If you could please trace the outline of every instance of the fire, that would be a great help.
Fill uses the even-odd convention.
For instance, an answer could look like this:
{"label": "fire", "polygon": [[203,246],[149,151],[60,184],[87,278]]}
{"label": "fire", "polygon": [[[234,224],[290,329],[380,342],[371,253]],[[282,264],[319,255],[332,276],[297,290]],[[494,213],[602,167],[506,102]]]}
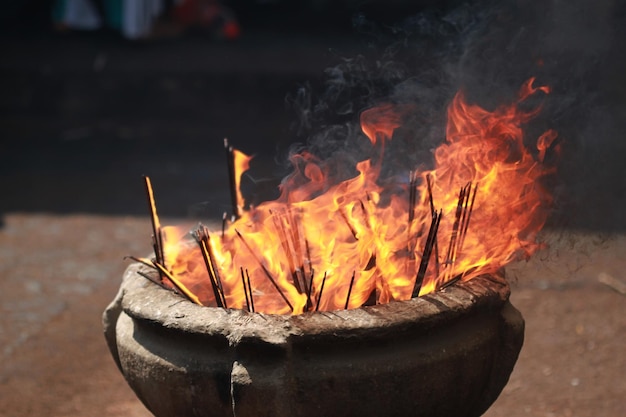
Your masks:
{"label": "fire", "polygon": [[244,212],[244,199],[241,190],[241,175],[249,169],[252,157],[230,146],[227,139],[224,139],[224,146],[226,150],[227,156],[229,179],[231,184],[233,213],[231,214],[235,217],[239,217]]}
{"label": "fire", "polygon": [[370,139],[374,157],[355,164],[358,175],[338,183],[333,180],[332,167],[306,151],[293,157],[294,172],[282,182],[280,198],[245,211],[239,185],[240,176],[249,166],[250,157],[235,151],[236,205],[238,218],[221,233],[210,233],[203,228],[193,233],[195,240],[181,239],[182,232],[167,228],[162,232],[163,258],[167,271],[196,297],[199,304],[278,314],[299,314],[306,311],[352,308],[427,294],[458,280],[468,280],[478,275],[495,271],[515,259],[532,254],[539,246],[535,239],[546,219],[552,196],[540,185],[540,179],[554,170],[544,165],[546,152],[558,148],[556,132],[549,130],[538,138],[535,152],[523,145],[523,124],[536,116],[540,109],[522,110],[518,104],[540,91],[548,95],[549,87],[533,87],[534,79],[530,79],[521,88],[517,102],[502,106],[491,112],[466,102],[462,92],[457,93],[449,107],[445,142],[435,150],[433,170],[414,171],[392,189],[384,189],[378,182],[385,144],[402,124],[403,115],[411,109],[390,103],[364,111],[361,116],[362,131]]}

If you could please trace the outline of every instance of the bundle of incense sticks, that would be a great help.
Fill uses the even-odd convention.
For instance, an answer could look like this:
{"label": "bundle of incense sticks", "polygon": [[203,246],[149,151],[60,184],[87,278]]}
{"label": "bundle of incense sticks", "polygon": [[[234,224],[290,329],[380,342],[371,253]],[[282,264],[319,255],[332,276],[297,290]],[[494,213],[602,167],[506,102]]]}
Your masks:
{"label": "bundle of incense sticks", "polygon": [[[282,212],[270,212],[276,231],[281,241],[281,247],[290,270],[294,286],[300,294],[305,294],[307,299],[304,311],[319,311],[327,275],[325,271],[318,290],[313,291],[313,280],[315,272],[311,263],[309,243],[300,226],[298,213],[291,207]],[[144,176],[145,185],[150,212],[152,229],[152,244],[155,256],[154,260],[133,257],[129,257],[154,269],[158,274],[158,280],[145,273],[140,274],[163,287],[172,289],[196,304],[203,305],[196,295],[171,273],[165,262],[163,235],[157,212],[153,188],[149,177]],[[448,274],[438,289],[443,289],[460,280],[463,274],[454,277],[450,275],[454,265],[462,249],[469,225],[478,187],[470,182],[460,189],[453,227],[443,265],[448,270]],[[431,177],[427,176],[428,203],[432,216],[431,222],[421,256],[411,297],[418,297],[434,250],[435,266],[435,275],[439,276],[440,262],[438,250],[438,232],[443,210],[436,211],[432,190]],[[216,304],[220,308],[228,308],[227,299],[208,228],[200,224],[191,234],[200,248]],[[418,176],[416,171],[411,171],[409,175],[408,206],[408,236],[407,248],[412,254],[422,231],[415,234],[410,230],[415,216],[415,208]],[[237,235],[286,304],[293,312],[295,308],[268,269],[254,252],[242,234],[235,228]],[[225,138],[224,143],[226,149],[233,211],[232,220],[240,215],[237,201],[233,149]],[[255,312],[253,293],[250,277],[248,270],[240,267],[241,278],[248,312]],[[352,290],[356,277],[356,271],[353,271],[346,297],[344,308],[349,309]],[[345,212],[340,208],[339,213],[355,239],[360,239]],[[368,212],[363,201],[359,200],[365,223],[370,231]],[[377,304],[376,282],[369,300],[364,305]],[[376,266],[376,254],[372,254],[365,270],[370,270]],[[227,217],[225,213],[221,230],[223,235]],[[315,293],[315,304],[311,298]],[[164,284],[167,280],[171,287]]]}

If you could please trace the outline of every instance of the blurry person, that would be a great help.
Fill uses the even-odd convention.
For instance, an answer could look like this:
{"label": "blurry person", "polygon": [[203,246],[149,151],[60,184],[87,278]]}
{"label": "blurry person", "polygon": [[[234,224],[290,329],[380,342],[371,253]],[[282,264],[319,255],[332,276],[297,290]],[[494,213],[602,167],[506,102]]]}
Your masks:
{"label": "blurry person", "polygon": [[221,38],[234,39],[240,35],[240,29],[238,23],[230,9],[226,8],[217,0],[55,0],[53,11],[53,20],[57,30],[94,30],[106,27],[119,31],[125,38],[136,40],[176,35],[187,29],[206,31]]}
{"label": "blurry person", "polygon": [[241,30],[238,22],[232,10],[224,6],[217,0],[180,0],[175,2],[172,12],[172,16],[174,21],[191,30],[203,32],[207,32],[216,37],[224,39],[235,39],[240,36]]}

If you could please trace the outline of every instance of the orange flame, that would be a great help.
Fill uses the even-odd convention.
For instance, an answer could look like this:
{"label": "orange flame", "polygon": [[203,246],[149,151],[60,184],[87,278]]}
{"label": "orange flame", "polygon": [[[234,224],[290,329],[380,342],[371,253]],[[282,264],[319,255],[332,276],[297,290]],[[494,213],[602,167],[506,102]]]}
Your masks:
{"label": "orange flame", "polygon": [[[367,304],[410,299],[415,289],[421,295],[434,291],[452,280],[468,280],[480,274],[493,272],[514,259],[531,254],[539,247],[534,238],[545,222],[551,198],[538,181],[553,170],[543,164],[546,153],[556,139],[556,132],[549,130],[537,141],[538,155],[534,156],[523,144],[522,124],[538,114],[540,109],[522,110],[517,105],[538,91],[549,94],[549,87],[533,87],[534,79],[530,79],[521,88],[518,102],[489,111],[466,103],[461,92],[456,95],[448,109],[446,141],[434,151],[434,169],[412,173],[410,183],[402,185],[404,191],[392,193],[377,184],[384,145],[400,125],[407,108],[389,104],[364,111],[361,116],[362,129],[376,150],[376,157],[356,163],[357,176],[336,184],[330,181],[330,168],[311,153],[304,152],[293,157],[294,172],[281,184],[281,197],[244,212],[221,236],[212,236],[209,242],[220,277],[226,304],[230,308],[246,308],[246,297],[252,298],[256,312],[296,315],[305,311],[354,308]],[[164,240],[168,269],[206,305],[217,305],[198,244],[179,239],[167,230]],[[434,216],[439,216],[437,235],[433,236],[434,250],[429,263],[422,262],[422,256],[428,252],[428,236]],[[249,157],[237,151],[237,179],[249,166]],[[252,294],[247,292],[243,275],[249,275]],[[423,270],[423,283],[415,287],[421,265]],[[243,209],[243,199],[239,193],[237,197]]]}
{"label": "orange flame", "polygon": [[241,192],[241,178],[244,172],[248,170],[250,166],[250,161],[252,160],[252,156],[249,156],[239,150],[233,149],[233,155],[234,163],[236,194],[238,214],[242,213],[244,209],[244,200],[243,196]]}

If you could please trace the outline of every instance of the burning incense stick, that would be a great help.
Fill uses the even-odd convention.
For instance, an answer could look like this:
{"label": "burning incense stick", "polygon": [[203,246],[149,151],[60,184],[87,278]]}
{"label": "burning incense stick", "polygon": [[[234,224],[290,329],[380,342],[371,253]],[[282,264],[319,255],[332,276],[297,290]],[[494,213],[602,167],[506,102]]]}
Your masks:
{"label": "burning incense stick", "polygon": [[[429,205],[433,218],[436,212],[433,195],[432,188],[432,179],[430,173],[426,177],[427,182],[427,186],[429,201]],[[435,236],[434,248],[435,254],[434,253],[435,263],[435,275],[437,276],[439,275],[440,267],[438,240]]]}
{"label": "burning incense stick", "polygon": [[246,280],[245,284],[247,287],[247,291],[249,295],[249,299],[251,312],[255,312],[254,302],[252,289],[251,287],[251,283],[249,274],[247,268],[245,271]]}
{"label": "burning incense stick", "polygon": [[153,247],[157,263],[164,264],[164,254],[163,245],[162,232],[157,212],[153,190],[149,176],[144,176],[144,180],[150,209],[152,229],[153,229]]}
{"label": "burning incense stick", "polygon": [[338,211],[340,214],[345,223],[349,229],[354,239],[358,241],[357,233],[353,227],[350,223],[348,217],[347,219],[347,215],[342,207],[340,207]]}
{"label": "burning incense stick", "polygon": [[281,297],[293,312],[294,309],[293,306],[285,295],[280,287],[272,276],[269,270],[265,267],[261,261],[256,255],[252,249],[237,229],[234,229],[237,235],[249,252],[257,262],[263,271],[266,276],[270,281],[276,289]]}
{"label": "burning incense stick", "polygon": [[213,247],[210,243],[210,235],[208,229],[204,228],[206,238],[205,241],[205,246],[208,250],[209,259],[210,259],[216,283],[218,287],[221,296],[222,302],[224,308],[228,308],[220,274],[216,259],[215,253]]}
{"label": "burning incense stick", "polygon": [[[304,241],[305,241],[306,261],[307,265],[308,263],[309,269],[309,274],[312,275],[313,273],[312,263],[311,258],[310,251],[310,247],[308,239],[305,236]],[[310,287],[309,290],[310,292]]]}
{"label": "burning incense stick", "polygon": [[[130,259],[131,259],[155,270],[159,272],[159,276],[161,276],[161,272],[159,268],[155,264],[152,260],[146,258],[142,258],[131,256],[124,257]],[[161,280],[154,279],[149,275],[141,271],[137,271],[140,275],[161,287],[170,290],[172,289],[166,286],[165,286]],[[180,293],[179,290],[175,292]]]}
{"label": "burning incense stick", "polygon": [[294,256],[289,244],[287,234],[284,223],[282,217],[275,213],[270,210],[272,217],[273,222],[281,243],[281,246],[285,255],[293,281],[294,285],[299,293],[303,293],[304,292],[300,285],[299,279],[296,270]]}
{"label": "burning incense stick", "polygon": [[477,191],[478,187],[478,182],[474,187],[471,200],[467,214],[465,223],[462,228],[461,241],[460,239],[459,247],[459,251],[462,249],[465,239],[469,225],[470,220],[473,209]]}
{"label": "burning incense stick", "polygon": [[207,230],[202,226],[192,234],[192,235],[200,247],[201,252],[209,278],[216,302],[218,307],[227,308],[225,298],[217,270],[209,249],[210,247],[210,237]]}
{"label": "burning incense stick", "polygon": [[127,256],[123,258],[126,259],[132,259],[132,260],[143,264],[144,265],[156,270],[158,269],[154,266],[154,264],[151,260],[146,258],[142,258],[131,256]]}
{"label": "burning incense stick", "polygon": [[[143,277],[147,279],[153,283],[167,290],[171,290],[173,289],[169,288],[163,284],[163,283],[156,279],[152,277],[148,274],[142,271],[137,271],[138,274]],[[176,293],[179,293],[177,290]]]}
{"label": "burning incense stick", "polygon": [[459,274],[450,280],[446,282],[439,287],[438,286],[438,290],[443,290],[451,286],[461,280],[463,274]]}
{"label": "burning incense stick", "polygon": [[429,201],[431,212],[435,213],[435,208],[433,195],[432,190],[432,179],[430,174],[429,173],[426,177],[427,181],[427,186]]}
{"label": "burning incense stick", "polygon": [[417,180],[417,172],[412,169],[409,173],[409,195],[408,214],[409,234],[410,232],[410,228],[412,223],[414,219],[415,211],[416,194]]}
{"label": "burning incense stick", "polygon": [[312,308],[311,294],[312,294],[313,283],[315,271],[311,268],[310,275],[307,292],[307,310],[308,312],[310,308]]}
{"label": "burning incense stick", "polygon": [[315,311],[319,311],[320,304],[324,287],[326,280],[327,276],[327,272],[325,272],[323,277],[319,293],[318,292],[317,299],[316,307]]}
{"label": "burning incense stick", "polygon": [[241,281],[242,279],[242,285],[245,297],[245,300],[248,312],[251,312],[251,306],[250,297],[248,293],[248,287],[246,284],[246,280],[243,267],[240,267]]}
{"label": "burning incense stick", "polygon": [[311,293],[314,271],[312,265],[311,259],[310,250],[308,239],[304,236],[305,251],[306,255],[305,264],[308,264],[309,268],[308,274],[310,278],[307,285],[306,272],[303,264],[301,273],[302,275],[302,279],[307,298],[306,311],[308,311],[312,308]]}
{"label": "burning incense stick", "polygon": [[227,165],[229,181],[229,186],[231,198],[231,202],[232,216],[235,218],[239,218],[240,215],[239,210],[237,198],[236,176],[235,167],[234,150],[232,146],[230,146],[227,137],[224,140],[224,146],[226,154]]}
{"label": "burning incense stick", "polygon": [[[294,249],[294,253],[295,259],[299,260],[299,264],[297,268],[300,272],[300,276],[301,280],[300,286],[302,289],[301,293],[306,292],[306,284],[304,266],[306,260],[303,253],[302,248],[300,226],[300,222],[298,217],[294,213],[295,209],[290,206],[287,211],[288,219],[289,227],[290,225],[292,244]],[[304,231],[302,231],[302,236],[304,236]]]}
{"label": "burning incense stick", "polygon": [[367,228],[370,233],[373,233],[373,231],[369,217],[370,215],[364,203],[361,199],[357,200],[359,201],[363,213],[365,224]]}
{"label": "burning incense stick", "polygon": [[437,213],[433,213],[433,217],[430,226],[428,235],[422,255],[419,268],[413,290],[412,295],[413,298],[418,296],[426,273],[429,261],[437,234],[438,229],[442,215],[442,212]]}
{"label": "burning incense stick", "polygon": [[465,195],[467,191],[467,186],[460,188],[456,211],[455,212],[455,219],[452,230],[445,262],[448,269],[451,270],[455,260],[456,254],[456,244],[458,233],[459,228],[464,206]]}
{"label": "burning incense stick", "polygon": [[353,272],[347,294],[344,309],[348,309],[350,298],[351,293],[355,279],[356,273],[356,271],[353,271]]}
{"label": "burning incense stick", "polygon": [[418,235],[422,233],[412,234],[412,229],[415,213],[416,191],[417,172],[413,170],[409,170],[409,182],[408,189],[409,193],[408,202],[408,210],[407,233],[407,247],[406,245],[407,255],[405,261],[405,269],[407,272],[414,258],[414,250]]}
{"label": "burning incense stick", "polygon": [[185,285],[171,274],[164,266],[160,264],[155,262],[154,265],[162,274],[166,276],[175,287],[187,298],[191,301],[199,305],[203,305],[194,293],[189,290]]}

